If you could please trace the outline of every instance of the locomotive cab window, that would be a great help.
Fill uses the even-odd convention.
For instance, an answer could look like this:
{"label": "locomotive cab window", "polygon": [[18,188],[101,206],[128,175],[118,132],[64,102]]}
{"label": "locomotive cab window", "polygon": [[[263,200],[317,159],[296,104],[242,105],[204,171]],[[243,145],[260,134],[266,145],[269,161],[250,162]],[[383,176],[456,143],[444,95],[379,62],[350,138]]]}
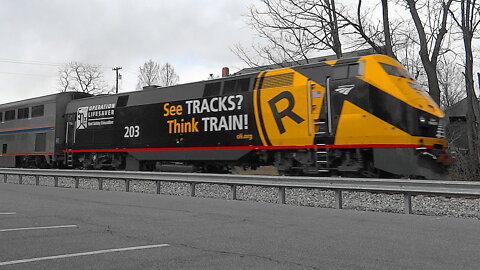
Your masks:
{"label": "locomotive cab window", "polygon": [[405,70],[401,68],[399,68],[395,66],[384,63],[380,63],[380,64],[387,74],[394,76],[399,77],[405,78],[412,79],[408,72]]}
{"label": "locomotive cab window", "polygon": [[3,112],[0,112],[0,122],[3,122]]}
{"label": "locomotive cab window", "polygon": [[243,79],[239,79],[226,81],[224,82],[223,95],[227,95],[235,93],[246,92],[249,90],[250,83],[250,79],[249,78],[245,78]]}
{"label": "locomotive cab window", "polygon": [[16,114],[15,115],[15,110],[8,110],[10,111],[6,111],[5,114],[5,121],[8,121],[15,120]]}
{"label": "locomotive cab window", "polygon": [[34,106],[33,105],[31,114],[32,116],[31,115],[32,119],[34,117],[39,117],[44,116],[44,105],[36,105],[38,106]]}
{"label": "locomotive cab window", "polygon": [[333,72],[333,76],[332,76],[334,80],[342,79],[353,78],[359,75],[361,75],[360,72],[359,64],[357,63],[353,63],[355,64],[343,65],[335,66]]}
{"label": "locomotive cab window", "polygon": [[28,107],[26,108],[21,108],[17,110],[18,119],[25,119],[29,118],[29,114],[30,112]]}
{"label": "locomotive cab window", "polygon": [[216,82],[214,83],[210,83],[206,84],[204,90],[204,95],[202,96],[207,97],[212,96],[216,96],[220,95],[221,86],[221,82]]}

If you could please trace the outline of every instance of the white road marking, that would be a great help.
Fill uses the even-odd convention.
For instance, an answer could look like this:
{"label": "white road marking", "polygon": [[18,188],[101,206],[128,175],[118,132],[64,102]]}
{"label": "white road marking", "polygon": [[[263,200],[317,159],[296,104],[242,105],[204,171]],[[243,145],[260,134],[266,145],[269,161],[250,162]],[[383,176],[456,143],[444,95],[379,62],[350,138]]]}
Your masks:
{"label": "white road marking", "polygon": [[10,261],[0,262],[0,266],[11,265],[15,264],[28,263],[40,261],[58,259],[74,257],[83,256],[94,255],[108,253],[127,251],[147,249],[157,248],[164,247],[168,247],[168,244],[159,244],[155,245],[151,245],[139,246],[123,248],[112,249],[100,250],[88,252],[59,255],[51,256],[26,259]]}
{"label": "white road marking", "polygon": [[79,227],[76,225],[59,225],[57,226],[53,226],[35,227],[18,228],[6,229],[0,229],[0,232],[20,231],[27,230],[34,230],[51,229],[62,228],[66,228]]}
{"label": "white road marking", "polygon": [[7,212],[3,213],[0,213],[0,215],[14,215],[17,213],[15,212]]}

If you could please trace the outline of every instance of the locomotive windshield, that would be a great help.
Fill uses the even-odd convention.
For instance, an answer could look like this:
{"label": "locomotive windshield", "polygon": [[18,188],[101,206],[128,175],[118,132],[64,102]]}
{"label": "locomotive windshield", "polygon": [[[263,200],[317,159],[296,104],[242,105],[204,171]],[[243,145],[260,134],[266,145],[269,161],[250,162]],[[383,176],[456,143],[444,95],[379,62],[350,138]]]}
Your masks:
{"label": "locomotive windshield", "polygon": [[411,79],[413,80],[409,73],[404,69],[391,65],[384,63],[380,63],[383,68],[389,75],[405,78]]}

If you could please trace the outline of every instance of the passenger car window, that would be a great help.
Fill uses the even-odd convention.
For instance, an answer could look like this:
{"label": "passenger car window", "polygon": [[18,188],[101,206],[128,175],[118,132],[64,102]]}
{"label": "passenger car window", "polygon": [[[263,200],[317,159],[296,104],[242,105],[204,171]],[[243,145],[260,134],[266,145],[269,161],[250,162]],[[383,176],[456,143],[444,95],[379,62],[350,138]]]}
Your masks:
{"label": "passenger car window", "polygon": [[44,116],[44,105],[36,105],[38,106],[33,106],[32,109],[32,118],[35,117],[39,117]]}
{"label": "passenger car window", "polygon": [[28,107],[26,108],[21,108],[17,110],[18,119],[24,119],[29,118],[29,112],[30,112]]}
{"label": "passenger car window", "polygon": [[6,111],[5,114],[5,121],[10,121],[15,119],[15,110],[8,110],[10,111]]}

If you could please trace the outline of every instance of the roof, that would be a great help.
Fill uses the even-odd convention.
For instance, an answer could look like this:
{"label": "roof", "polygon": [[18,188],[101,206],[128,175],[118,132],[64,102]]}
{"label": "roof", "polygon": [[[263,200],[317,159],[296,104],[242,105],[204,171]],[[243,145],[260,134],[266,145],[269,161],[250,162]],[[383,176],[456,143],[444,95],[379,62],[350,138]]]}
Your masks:
{"label": "roof", "polygon": [[[312,58],[305,60],[305,59],[293,62],[286,62],[278,64],[274,64],[262,66],[255,67],[245,68],[235,73],[234,75],[238,75],[250,73],[258,72],[266,70],[275,69],[294,66],[308,64],[312,64],[332,60],[336,60],[338,59],[336,55],[327,55],[329,56],[324,56]],[[360,50],[351,52],[347,52],[343,54],[343,58],[350,58],[357,57],[374,54],[378,53],[371,49]]]}
{"label": "roof", "polygon": [[[463,99],[451,106],[445,109],[446,114],[449,118],[452,117],[466,117],[467,111],[467,98],[465,98]],[[479,102],[480,104],[480,99]]]}

